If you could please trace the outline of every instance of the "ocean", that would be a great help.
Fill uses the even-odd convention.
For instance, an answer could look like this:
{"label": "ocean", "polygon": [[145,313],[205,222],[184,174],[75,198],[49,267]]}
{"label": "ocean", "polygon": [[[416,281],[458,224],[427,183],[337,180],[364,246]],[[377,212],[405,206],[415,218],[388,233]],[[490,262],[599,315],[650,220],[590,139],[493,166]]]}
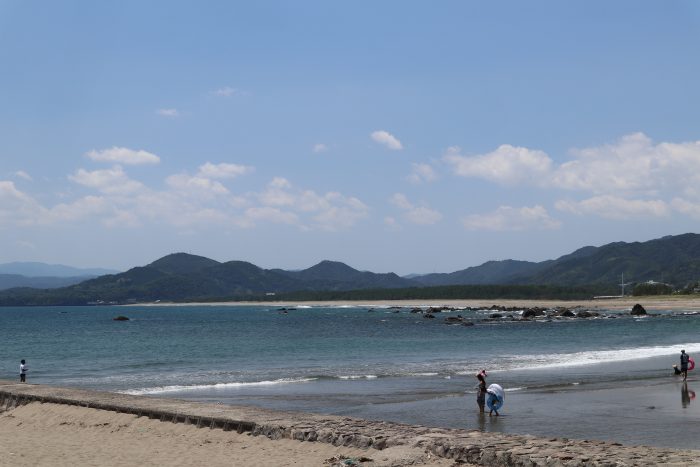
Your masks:
{"label": "ocean", "polygon": [[[671,365],[678,362],[682,347],[692,356],[700,354],[700,315],[681,310],[669,311],[646,310],[657,316],[633,317],[627,312],[602,310],[599,318],[568,318],[525,322],[511,321],[506,317],[519,312],[498,312],[506,318],[485,322],[492,310],[457,310],[435,314],[434,320],[404,308],[399,309],[364,306],[338,307],[289,307],[284,311],[272,306],[136,306],[128,307],[66,307],[0,308],[0,379],[18,379],[19,359],[26,359],[29,367],[28,382],[121,392],[133,394],[326,413],[434,426],[576,438],[615,440],[628,443],[688,448],[700,435],[700,401],[696,401],[694,389],[700,390],[700,379],[692,372],[685,386],[672,373]],[[499,417],[480,416],[475,402],[476,372],[487,369],[487,383],[498,383],[506,389],[506,401]],[[445,317],[459,315],[478,324],[471,326],[446,324]],[[116,315],[127,315],[130,321],[113,321]]]}

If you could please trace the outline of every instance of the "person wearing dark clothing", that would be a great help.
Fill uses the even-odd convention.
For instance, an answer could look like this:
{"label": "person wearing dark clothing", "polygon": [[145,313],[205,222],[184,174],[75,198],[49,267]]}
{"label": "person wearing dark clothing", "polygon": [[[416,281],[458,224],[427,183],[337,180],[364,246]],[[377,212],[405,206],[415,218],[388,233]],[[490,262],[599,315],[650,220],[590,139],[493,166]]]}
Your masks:
{"label": "person wearing dark clothing", "polygon": [[22,359],[20,365],[20,382],[24,383],[25,381],[26,383],[26,373],[28,370],[28,368],[24,359]]}
{"label": "person wearing dark clothing", "polygon": [[486,384],[484,376],[482,373],[477,374],[477,378],[479,382],[478,386],[477,401],[480,411],[480,413],[484,413],[485,411]]}
{"label": "person wearing dark clothing", "polygon": [[688,367],[690,356],[686,354],[685,350],[681,350],[680,361],[680,370],[683,376],[683,377],[684,382],[687,378]]}

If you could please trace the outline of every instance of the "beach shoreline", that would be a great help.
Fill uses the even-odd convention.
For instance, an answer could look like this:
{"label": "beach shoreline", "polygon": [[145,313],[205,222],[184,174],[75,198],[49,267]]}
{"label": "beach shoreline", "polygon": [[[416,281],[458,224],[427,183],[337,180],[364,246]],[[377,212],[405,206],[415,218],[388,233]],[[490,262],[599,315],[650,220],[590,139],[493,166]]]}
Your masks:
{"label": "beach shoreline", "polygon": [[176,461],[190,465],[206,457],[206,465],[229,465],[237,461],[242,465],[342,465],[385,466],[420,465],[432,466],[463,465],[554,465],[587,466],[615,461],[630,465],[692,465],[700,462],[700,451],[630,446],[609,442],[487,433],[476,431],[442,429],[341,417],[231,406],[36,385],[1,381],[0,386],[0,433],[5,441],[2,454],[13,460],[13,465],[70,465],[75,464],[124,465],[137,459],[140,465],[156,465]]}
{"label": "beach shoreline", "polygon": [[369,300],[273,301],[258,302],[252,301],[190,302],[152,302],[124,305],[122,306],[255,306],[278,307],[313,306],[338,307],[411,307],[442,306],[459,308],[500,306],[530,308],[539,306],[548,308],[559,307],[594,309],[624,310],[631,309],[637,302],[647,308],[659,310],[677,310],[700,311],[700,296],[641,296],[637,297],[611,298],[607,297],[599,299],[581,300],[519,299],[424,299],[396,300]]}

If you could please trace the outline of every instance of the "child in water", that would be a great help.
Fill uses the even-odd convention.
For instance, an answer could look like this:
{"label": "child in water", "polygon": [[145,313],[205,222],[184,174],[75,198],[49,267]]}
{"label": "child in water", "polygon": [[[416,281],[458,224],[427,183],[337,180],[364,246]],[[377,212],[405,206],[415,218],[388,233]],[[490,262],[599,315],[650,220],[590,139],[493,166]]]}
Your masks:
{"label": "child in water", "polygon": [[477,399],[477,403],[479,407],[480,413],[484,413],[485,411],[486,384],[484,375],[485,371],[477,374],[477,378],[479,382],[478,387]]}

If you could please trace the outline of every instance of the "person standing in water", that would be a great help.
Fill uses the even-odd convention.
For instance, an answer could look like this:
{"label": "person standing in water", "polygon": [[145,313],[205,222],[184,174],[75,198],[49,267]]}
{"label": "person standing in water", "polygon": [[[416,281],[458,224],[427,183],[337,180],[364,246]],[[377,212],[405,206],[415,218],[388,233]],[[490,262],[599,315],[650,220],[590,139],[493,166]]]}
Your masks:
{"label": "person standing in water", "polygon": [[477,403],[479,407],[480,413],[485,413],[485,406],[486,390],[487,390],[484,376],[483,372],[476,375],[479,382],[478,387],[477,399]]}
{"label": "person standing in water", "polygon": [[24,359],[22,359],[20,365],[20,380],[21,384],[26,382],[26,373],[28,370],[28,368]]}
{"label": "person standing in water", "polygon": [[690,356],[686,354],[685,350],[681,350],[680,361],[680,367],[681,373],[683,377],[684,382],[687,378],[688,367]]}

